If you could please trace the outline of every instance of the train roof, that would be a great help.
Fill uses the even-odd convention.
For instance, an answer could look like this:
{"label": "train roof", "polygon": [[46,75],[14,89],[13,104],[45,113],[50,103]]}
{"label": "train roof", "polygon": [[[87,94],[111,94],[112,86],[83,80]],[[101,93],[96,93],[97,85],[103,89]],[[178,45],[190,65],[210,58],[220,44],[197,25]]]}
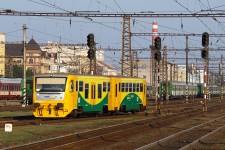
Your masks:
{"label": "train roof", "polygon": [[69,75],[83,76],[92,77],[94,76],[99,77],[115,78],[126,78],[141,79],[146,79],[144,78],[136,77],[122,76],[114,76],[110,75],[106,76],[107,75],[93,75],[83,74],[85,75],[81,74],[76,74],[62,73],[55,73],[51,74],[47,73],[49,74],[37,74],[36,77],[42,77],[46,76],[46,77],[50,76],[61,77],[59,76],[63,77],[67,77]]}
{"label": "train roof", "polygon": [[21,83],[22,78],[0,78],[0,83]]}
{"label": "train roof", "polygon": [[[174,85],[186,85],[186,82],[177,81],[173,81],[169,80],[168,82],[169,82]],[[187,85],[192,86],[192,85],[196,86],[198,84],[196,83],[188,82]],[[165,82],[166,81],[162,82],[165,83]]]}

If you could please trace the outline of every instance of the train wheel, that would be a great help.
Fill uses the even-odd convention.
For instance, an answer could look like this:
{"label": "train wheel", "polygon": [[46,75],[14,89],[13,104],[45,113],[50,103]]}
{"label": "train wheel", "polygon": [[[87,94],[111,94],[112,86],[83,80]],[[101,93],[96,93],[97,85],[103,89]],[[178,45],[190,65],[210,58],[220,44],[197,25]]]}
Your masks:
{"label": "train wheel", "polygon": [[100,117],[103,116],[103,111],[101,111],[97,113],[96,116],[96,117]]}
{"label": "train wheel", "polygon": [[73,110],[70,116],[73,117],[77,118],[79,115],[77,110]]}
{"label": "train wheel", "polygon": [[113,116],[117,115],[118,113],[118,111],[112,111],[111,114]]}

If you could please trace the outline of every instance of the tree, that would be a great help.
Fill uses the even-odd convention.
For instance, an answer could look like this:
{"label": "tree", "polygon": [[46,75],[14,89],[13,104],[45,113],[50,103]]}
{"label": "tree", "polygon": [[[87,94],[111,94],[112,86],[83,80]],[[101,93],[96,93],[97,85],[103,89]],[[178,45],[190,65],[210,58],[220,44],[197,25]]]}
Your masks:
{"label": "tree", "polygon": [[28,68],[26,71],[26,77],[32,77],[34,75],[33,70],[32,68]]}
{"label": "tree", "polygon": [[23,78],[23,68],[21,66],[15,65],[13,67],[13,78]]}

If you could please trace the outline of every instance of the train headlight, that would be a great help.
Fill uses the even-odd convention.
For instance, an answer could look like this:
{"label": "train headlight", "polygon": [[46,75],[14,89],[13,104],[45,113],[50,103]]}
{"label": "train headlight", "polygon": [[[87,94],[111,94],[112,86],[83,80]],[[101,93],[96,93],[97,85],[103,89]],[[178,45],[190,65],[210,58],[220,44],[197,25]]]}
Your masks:
{"label": "train headlight", "polygon": [[62,109],[64,105],[62,104],[64,103],[57,103],[56,108],[57,110]]}
{"label": "train headlight", "polygon": [[34,103],[34,108],[36,108],[40,107],[40,103]]}

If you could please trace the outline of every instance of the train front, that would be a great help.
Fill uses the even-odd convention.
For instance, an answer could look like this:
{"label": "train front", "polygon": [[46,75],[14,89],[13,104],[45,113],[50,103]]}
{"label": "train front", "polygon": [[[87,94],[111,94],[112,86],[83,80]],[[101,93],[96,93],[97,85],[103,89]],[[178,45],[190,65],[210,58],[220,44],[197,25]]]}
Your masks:
{"label": "train front", "polygon": [[42,75],[44,76],[38,76],[34,77],[33,84],[33,111],[33,115],[36,117],[48,118],[63,117],[67,116],[71,111],[71,110],[66,109],[65,102],[66,92],[66,85],[67,77],[47,75],[46,76]]}

